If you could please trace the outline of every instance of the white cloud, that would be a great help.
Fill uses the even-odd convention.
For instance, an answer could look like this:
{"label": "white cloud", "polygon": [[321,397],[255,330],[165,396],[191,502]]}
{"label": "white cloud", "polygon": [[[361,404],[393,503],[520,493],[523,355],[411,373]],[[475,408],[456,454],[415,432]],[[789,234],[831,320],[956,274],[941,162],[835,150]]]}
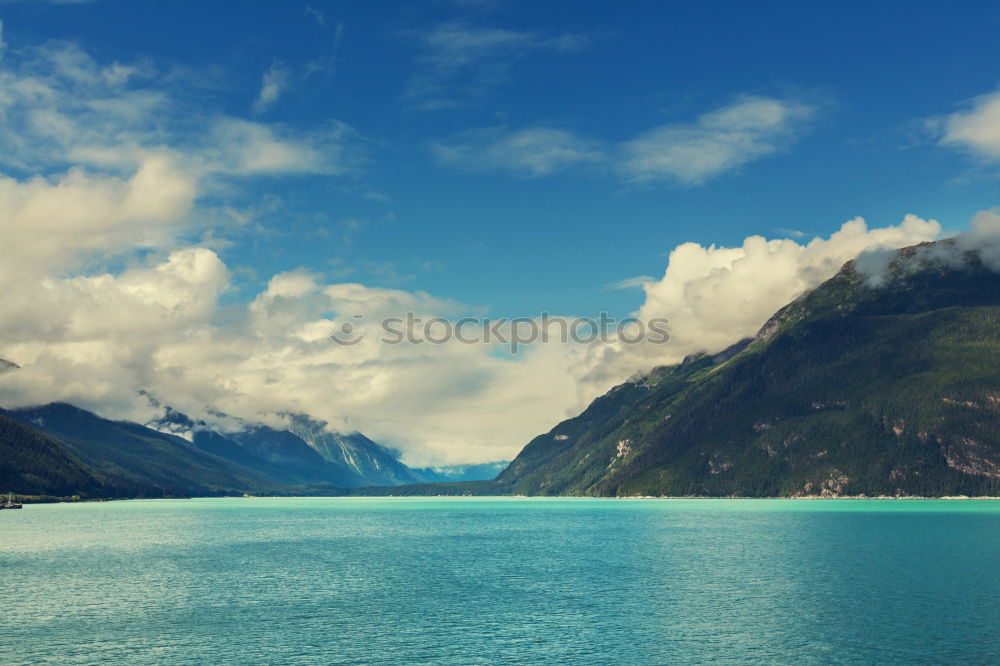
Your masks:
{"label": "white cloud", "polygon": [[592,349],[587,377],[583,381],[584,393],[590,393],[633,374],[646,371],[657,365],[677,363],[690,354],[701,352],[715,353],[740,340],[754,335],[772,314],[804,292],[834,275],[844,263],[864,252],[882,248],[897,248],[935,239],[942,230],[938,222],[907,215],[899,225],[870,229],[861,217],[846,222],[827,239],[816,238],[804,244],[790,239],[768,240],[761,236],[749,236],[740,247],[705,247],[695,243],[684,243],[671,251],[667,268],[662,278],[644,285],[646,299],[636,316],[645,323],[655,318],[668,318],[671,338],[667,344],[624,345],[619,343]]}
{"label": "white cloud", "polygon": [[346,125],[333,122],[326,130],[305,134],[290,132],[281,128],[229,117],[219,117],[211,126],[210,139],[212,148],[198,154],[201,167],[209,173],[233,174],[246,176],[297,173],[341,174],[350,170],[356,158],[348,156],[342,145],[356,133]]}
{"label": "white cloud", "polygon": [[[174,252],[161,262],[112,274],[46,281],[28,286],[19,296],[0,303],[0,356],[21,360],[23,368],[0,383],[0,403],[8,407],[63,399],[113,418],[147,419],[148,404],[136,393],[140,388],[195,416],[210,417],[208,407],[251,420],[261,420],[280,411],[305,412],[343,429],[360,429],[373,437],[404,447],[411,462],[487,460],[512,455],[530,433],[544,429],[576,402],[565,349],[555,346],[539,348],[518,362],[497,357],[489,347],[451,343],[443,345],[386,345],[377,340],[381,317],[413,312],[422,317],[454,315],[462,306],[419,293],[371,288],[356,284],[324,284],[318,276],[301,270],[277,275],[243,312],[230,309],[221,321],[218,297],[228,286],[228,271],[213,252],[199,247]],[[358,329],[367,336],[355,347],[340,347],[327,337],[342,321],[354,321],[353,313],[366,314]]]}
{"label": "white cloud", "polygon": [[192,208],[196,192],[196,184],[193,178],[179,169],[168,155],[152,153],[145,156],[136,171],[129,178],[91,173],[78,166],[59,176],[48,177],[37,176],[26,181],[0,176],[0,246],[6,249],[0,268],[0,275],[25,279],[43,272],[57,272],[71,268],[88,256],[113,254],[140,247],[159,247],[175,234]]}
{"label": "white cloud", "polygon": [[[61,399],[95,409],[108,416],[135,416],[135,409],[143,409],[142,400],[136,401],[136,386],[155,383],[150,361],[156,349],[168,339],[183,339],[215,314],[218,295],[227,287],[228,273],[216,254],[203,248],[189,248],[171,253],[162,263],[129,269],[117,275],[105,274],[62,279],[50,277],[26,284],[0,303],[0,337],[6,354],[25,359],[28,372],[12,377],[0,387],[0,397],[5,405],[34,404]],[[0,276],[0,283],[6,291],[21,276]]]}
{"label": "white cloud", "polygon": [[325,15],[322,11],[311,6],[307,5],[305,8],[304,13],[305,16],[310,16],[317,21],[320,26],[324,28],[326,27],[326,19]]}
{"label": "white cloud", "polygon": [[258,114],[266,112],[278,101],[289,85],[289,70],[282,62],[276,62],[263,74],[261,88],[253,105],[253,111]]}
{"label": "white cloud", "polygon": [[813,107],[793,101],[759,97],[747,97],[727,106],[702,115],[692,125],[668,124],[648,130],[622,147],[623,156],[619,166],[624,176],[634,182],[669,180],[685,185],[697,185],[723,173],[775,152],[793,139],[802,126],[814,113]]}
{"label": "white cloud", "polygon": [[431,110],[454,106],[465,98],[482,94],[507,80],[513,63],[533,53],[544,52],[567,54],[578,52],[587,45],[587,39],[581,35],[567,34],[548,36],[539,33],[490,28],[479,28],[459,21],[439,25],[418,35],[422,50],[417,59],[417,70],[407,83],[406,95],[422,109]]}
{"label": "white cloud", "polygon": [[993,209],[978,212],[972,219],[970,229],[959,234],[956,238],[956,246],[961,252],[976,251],[983,263],[992,270],[1000,272],[1000,209]]}
{"label": "white cloud", "polygon": [[[955,235],[947,242],[919,248],[896,266],[901,271],[917,271],[929,265],[940,265],[957,268],[967,265],[969,253],[973,253],[990,270],[1000,272],[1000,209],[979,211],[972,218],[970,228]],[[896,270],[892,270],[897,259],[894,253],[886,250],[867,251],[857,258],[857,269],[867,277],[868,284],[877,288],[882,286],[896,274]]]}
{"label": "white cloud", "polygon": [[816,111],[816,107],[796,100],[759,97],[742,97],[735,102],[699,116],[692,124],[668,124],[653,128],[619,145],[602,146],[599,141],[562,129],[538,126],[513,131],[503,127],[467,131],[431,144],[432,154],[438,163],[474,171],[506,171],[522,176],[539,177],[585,166],[603,165],[615,172],[626,182],[637,183],[665,181],[684,186],[695,186],[785,148],[793,142]]}
{"label": "white cloud", "polygon": [[1000,160],[1000,91],[974,99],[970,108],[934,120],[933,123],[939,126],[942,133],[940,141],[943,145],[963,149],[984,160],[992,162]]}
{"label": "white cloud", "polygon": [[[343,173],[356,167],[360,148],[357,134],[343,123],[331,122],[324,128],[305,131],[238,118],[197,104],[186,87],[148,62],[102,64],[74,43],[52,43],[42,47],[27,49],[17,58],[6,58],[0,71],[0,120],[6,130],[0,134],[0,165],[33,173],[77,164],[125,174],[135,169],[150,151],[172,154],[179,166],[204,182],[214,177],[266,175],[281,173]],[[274,103],[277,93],[272,91],[266,102]]]}
{"label": "white cloud", "polygon": [[221,218],[208,205],[224,210],[234,207],[217,197],[230,195],[232,185],[242,179],[283,174],[342,174],[356,162],[356,134],[347,126],[333,122],[324,129],[304,132],[241,119],[192,106],[183,90],[148,62],[102,64],[74,44],[50,43],[43,47],[23,49],[0,65],[0,170],[0,219],[0,246],[6,250],[0,273],[28,280],[46,275],[60,276],[112,258],[125,259],[137,249],[171,249],[183,237],[201,233]]}
{"label": "white cloud", "polygon": [[605,285],[605,289],[614,290],[622,290],[642,288],[651,283],[656,282],[656,278],[644,275],[625,279]]}
{"label": "white cloud", "polygon": [[593,143],[565,130],[541,127],[530,128],[514,131],[501,127],[464,132],[447,141],[434,142],[430,148],[437,163],[473,170],[505,170],[520,176],[537,177],[550,175],[583,164],[599,162],[605,159]]}

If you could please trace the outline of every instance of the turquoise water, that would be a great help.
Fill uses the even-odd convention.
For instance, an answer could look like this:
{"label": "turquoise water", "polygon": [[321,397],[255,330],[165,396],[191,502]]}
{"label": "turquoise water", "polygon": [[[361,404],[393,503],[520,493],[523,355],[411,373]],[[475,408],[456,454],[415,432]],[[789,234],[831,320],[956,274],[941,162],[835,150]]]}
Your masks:
{"label": "turquoise water", "polygon": [[1000,501],[644,500],[416,498],[312,498],[171,500],[28,506],[20,512],[0,512],[0,647],[1,663],[262,663],[594,663],[997,663],[1000,655]]}

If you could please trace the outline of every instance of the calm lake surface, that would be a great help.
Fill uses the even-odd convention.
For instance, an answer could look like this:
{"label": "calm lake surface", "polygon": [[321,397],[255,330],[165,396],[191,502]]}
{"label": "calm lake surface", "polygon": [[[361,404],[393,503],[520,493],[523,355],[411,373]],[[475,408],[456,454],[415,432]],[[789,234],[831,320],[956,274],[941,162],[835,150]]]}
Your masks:
{"label": "calm lake surface", "polygon": [[483,499],[475,498],[178,499],[28,506],[21,511],[0,511],[0,663],[302,663],[631,663],[996,663],[1000,658],[1000,501]]}

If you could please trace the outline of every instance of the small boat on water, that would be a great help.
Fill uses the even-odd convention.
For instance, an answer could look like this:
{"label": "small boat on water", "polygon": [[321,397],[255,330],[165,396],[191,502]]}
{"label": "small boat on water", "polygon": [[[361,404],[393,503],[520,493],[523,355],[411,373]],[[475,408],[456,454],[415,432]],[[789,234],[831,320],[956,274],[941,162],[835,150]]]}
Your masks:
{"label": "small boat on water", "polygon": [[9,493],[7,500],[4,504],[0,505],[0,509],[22,509],[22,504],[13,502],[12,493]]}

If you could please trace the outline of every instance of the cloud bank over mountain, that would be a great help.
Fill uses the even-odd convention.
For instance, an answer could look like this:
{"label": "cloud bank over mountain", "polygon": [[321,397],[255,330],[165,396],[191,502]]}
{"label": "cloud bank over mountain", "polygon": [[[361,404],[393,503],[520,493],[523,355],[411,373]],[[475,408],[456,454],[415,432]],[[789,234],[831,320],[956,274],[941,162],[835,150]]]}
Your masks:
{"label": "cloud bank over mountain", "polygon": [[[0,108],[8,130],[0,135],[0,291],[0,356],[22,367],[0,376],[0,404],[8,408],[64,400],[109,417],[148,421],[155,409],[139,390],[210,424],[220,413],[264,423],[280,412],[305,413],[341,431],[357,430],[403,451],[410,464],[470,463],[511,457],[524,442],[630,375],[699,351],[716,351],[754,332],[777,308],[834,274],[843,263],[862,252],[904,246],[939,237],[941,224],[909,215],[896,225],[871,229],[860,217],[846,222],[832,236],[805,241],[751,236],[736,247],[683,244],[673,249],[660,279],[641,278],[646,299],[636,314],[642,320],[669,318],[673,337],[668,344],[536,344],[513,356],[496,344],[382,344],[377,335],[380,319],[413,313],[424,318],[481,313],[477,303],[457,303],[447,295],[338,282],[308,267],[272,275],[259,293],[237,297],[241,267],[226,259],[224,236],[248,221],[226,211],[241,186],[256,179],[323,174],[334,182],[353,173],[365,150],[357,131],[335,120],[305,131],[190,105],[185,74],[146,62],[102,64],[74,44],[55,43],[15,52],[8,47],[0,74]],[[617,149],[627,179],[697,184],[779,149],[797,133],[810,112],[790,102],[749,98],[697,118],[692,124],[657,127]],[[478,154],[540,176],[596,159],[603,153],[590,142],[560,130],[536,130],[465,137],[486,147],[485,152],[452,145],[451,161],[465,161]],[[453,27],[428,39],[422,99],[431,100],[438,82],[493,53],[514,47],[573,51],[581,46],[562,37],[477,34],[463,57],[434,55],[442,40],[466,45],[468,35]],[[338,346],[328,336],[350,322],[363,336],[355,346]],[[990,138],[971,120],[953,131],[988,146]],[[281,85],[258,92],[265,106],[279,101]],[[986,214],[983,229],[995,224]]]}
{"label": "cloud bank over mountain", "polygon": [[695,243],[683,243],[670,253],[667,267],[662,279],[643,284],[646,298],[637,314],[642,321],[664,316],[670,320],[671,341],[667,344],[654,346],[613,344],[594,350],[589,371],[581,385],[597,387],[634,373],[647,371],[655,365],[677,363],[687,355],[700,352],[717,352],[746,337],[753,336],[772,314],[804,292],[833,276],[845,262],[864,252],[902,247],[938,238],[941,232],[941,223],[908,214],[898,225],[871,229],[861,217],[846,222],[828,238],[815,238],[805,243],[789,239],[767,239],[761,236],[750,236],[738,247],[703,246]]}
{"label": "cloud bank over mountain", "polygon": [[[15,296],[0,304],[1,355],[23,366],[0,381],[0,403],[13,407],[61,399],[110,416],[144,421],[155,415],[138,390],[145,390],[186,413],[213,421],[209,408],[252,421],[268,421],[277,412],[307,413],[342,431],[358,429],[403,449],[409,462],[475,462],[511,453],[530,437],[630,375],[701,350],[716,351],[755,331],[771,313],[806,289],[831,276],[843,262],[866,249],[903,246],[936,237],[940,225],[911,216],[895,227],[868,229],[860,219],[849,221],[834,236],[806,243],[750,237],[739,248],[703,247],[688,243],[673,250],[664,278],[645,285],[646,297],[639,318],[669,317],[674,338],[665,345],[538,343],[515,357],[499,353],[501,346],[463,343],[387,345],[379,340],[379,321],[388,316],[454,317],[470,308],[424,293],[327,282],[305,271],[278,274],[247,306],[221,306],[219,298],[231,287],[232,273],[214,250],[192,246],[123,270],[62,277],[53,272],[26,286],[18,274],[2,273],[0,288]],[[366,336],[355,346],[337,346],[328,337],[356,314],[364,315],[357,331]]]}

